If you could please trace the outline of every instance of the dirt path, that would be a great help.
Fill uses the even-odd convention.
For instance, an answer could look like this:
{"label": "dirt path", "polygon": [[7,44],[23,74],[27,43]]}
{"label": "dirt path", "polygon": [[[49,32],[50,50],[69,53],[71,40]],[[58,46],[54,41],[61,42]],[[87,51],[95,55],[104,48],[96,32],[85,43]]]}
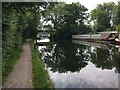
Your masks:
{"label": "dirt path", "polygon": [[3,86],[3,88],[33,88],[32,81],[32,69],[31,54],[31,49],[28,41],[27,40],[23,46],[23,51],[21,55],[20,60],[17,61],[15,66],[12,72],[9,76],[7,80]]}

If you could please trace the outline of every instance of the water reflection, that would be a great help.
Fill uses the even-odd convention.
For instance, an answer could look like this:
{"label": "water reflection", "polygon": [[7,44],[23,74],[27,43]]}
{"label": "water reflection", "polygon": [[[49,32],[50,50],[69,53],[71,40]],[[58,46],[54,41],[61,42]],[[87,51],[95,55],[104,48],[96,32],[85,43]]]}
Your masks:
{"label": "water reflection", "polygon": [[55,83],[55,86],[58,88],[96,88],[94,87],[101,88],[114,88],[118,87],[118,77],[117,73],[119,73],[120,71],[119,66],[118,68],[118,63],[120,59],[118,52],[118,51],[119,50],[112,46],[108,46],[103,44],[92,43],[80,41],[72,41],[74,42],[68,41],[61,41],[45,46],[39,46],[39,50],[41,54],[41,58],[46,65],[47,68],[51,77]]}
{"label": "water reflection", "polygon": [[[84,48],[86,48],[85,46],[81,46],[77,44],[75,46],[73,43],[69,42],[59,42],[53,45],[49,45],[45,48],[39,51],[43,52],[42,53],[42,59],[45,59],[43,60],[45,64],[46,63],[48,67],[53,67],[50,69],[54,72],[57,71],[61,73],[70,71],[73,72],[80,71],[81,69],[82,68],[86,66],[87,64],[88,59],[89,61],[89,54],[85,53],[87,52],[87,49]],[[78,47],[83,49],[79,50],[81,49],[78,49]]]}
{"label": "water reflection", "polygon": [[102,70],[98,68],[94,67],[96,66],[90,62],[88,62],[88,65],[79,72],[75,72],[73,73],[69,71],[67,72],[69,73],[64,73],[54,72],[56,73],[51,72],[50,68],[48,68],[49,73],[52,78],[52,79],[55,83],[55,86],[58,88],[114,88],[118,87],[118,75],[115,73],[114,72],[115,69],[109,70]]}

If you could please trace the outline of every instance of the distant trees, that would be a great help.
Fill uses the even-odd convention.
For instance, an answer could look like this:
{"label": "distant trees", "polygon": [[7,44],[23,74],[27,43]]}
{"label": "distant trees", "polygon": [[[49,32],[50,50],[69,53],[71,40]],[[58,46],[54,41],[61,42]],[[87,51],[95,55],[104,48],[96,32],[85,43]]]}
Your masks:
{"label": "distant trees", "polygon": [[[61,2],[39,2],[41,3],[33,2],[25,2],[19,3],[21,2],[16,3],[10,2],[12,3],[7,2],[3,4],[3,46],[6,42],[6,45],[17,45],[15,46],[20,45],[16,43],[19,43],[29,37],[35,37],[37,32],[37,27],[40,26],[39,30],[40,29],[41,31],[42,28],[46,29],[50,31],[55,31],[55,37],[58,38],[72,38],[70,37],[74,34],[81,34],[90,33],[91,31],[91,27],[89,22],[90,22],[88,18],[92,17],[91,18],[91,22],[92,20],[94,23],[93,28],[96,32],[110,30],[115,30],[116,26],[119,24],[120,20],[120,9],[119,11],[120,2],[118,2],[118,5],[112,2],[107,3],[99,4],[98,5],[95,9],[91,11],[90,17],[88,12],[87,14],[87,8],[80,4],[81,3],[76,3],[68,4]],[[41,19],[42,21],[42,22],[40,21]],[[13,40],[15,41],[10,41]]]}
{"label": "distant trees", "polygon": [[117,19],[117,9],[118,11],[117,6],[114,2],[110,2],[108,3],[98,4],[96,8],[95,9],[91,11],[91,19],[94,23],[94,27],[93,25],[94,30],[98,32],[102,31],[111,30],[115,30],[116,25],[117,21],[116,23]]}
{"label": "distant trees", "polygon": [[116,29],[118,32],[118,36],[120,39],[120,0],[118,3],[118,10],[117,17],[117,21],[116,19],[117,23]]}
{"label": "distant trees", "polygon": [[[47,8],[43,10],[42,15],[43,18],[45,23],[49,22],[49,24],[44,25],[43,24],[44,28],[49,29],[53,31],[55,31],[55,37],[58,38],[66,38],[70,39],[73,34],[81,34],[90,33],[93,29],[95,32],[106,31],[115,30],[116,26],[118,22],[119,12],[118,7],[119,3],[117,6],[114,2],[105,3],[101,4],[98,4],[96,8],[93,10],[92,10],[90,14],[87,12],[87,8],[80,4],[81,3],[76,3],[68,4],[61,2],[60,3],[56,2],[57,3],[50,2],[47,7]],[[91,21],[95,24],[93,24],[93,28],[91,29],[90,21]],[[88,19],[91,18],[91,20]]]}
{"label": "distant trees", "polygon": [[[58,38],[65,38],[70,39],[73,34],[83,34],[91,32],[90,24],[88,18],[90,18],[88,13],[87,12],[87,8],[80,4],[81,3],[76,3],[68,4],[61,2],[39,2],[41,3],[33,2],[4,2],[2,6],[3,16],[2,14],[3,35],[2,33],[3,39],[2,41],[3,45],[3,49],[5,49],[3,55],[3,57],[5,53],[9,53],[11,48],[15,48],[13,47],[19,48],[19,45],[27,38],[34,38],[36,35],[38,26],[40,26],[40,30],[43,28],[48,30],[51,31],[55,31],[55,37]],[[118,27],[120,23],[120,2],[118,2],[118,5],[112,2],[108,3],[99,4],[91,13],[91,21],[95,22],[94,23],[93,27],[96,32],[108,30],[115,30],[116,26]],[[40,21],[41,19],[42,21],[42,22]],[[45,23],[47,24],[42,24]]]}
{"label": "distant trees", "polygon": [[87,8],[82,5],[79,3],[65,4],[67,3],[55,3],[57,4],[50,3],[50,4],[46,10],[44,11],[44,15],[43,15],[45,19],[46,23],[47,21],[51,21],[52,24],[51,25],[52,29],[56,32],[55,34],[56,38],[71,38],[72,34],[84,33],[88,33],[90,31],[89,28],[89,24],[88,17]]}
{"label": "distant trees", "polygon": [[118,3],[117,14],[117,24],[120,24],[120,0]]}

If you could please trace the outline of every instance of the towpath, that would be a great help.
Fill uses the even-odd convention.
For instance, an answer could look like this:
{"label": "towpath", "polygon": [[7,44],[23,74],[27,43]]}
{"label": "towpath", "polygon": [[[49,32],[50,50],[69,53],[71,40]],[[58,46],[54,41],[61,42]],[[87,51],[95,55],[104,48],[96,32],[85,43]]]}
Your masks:
{"label": "towpath", "polygon": [[31,54],[31,49],[29,44],[29,40],[28,42],[27,40],[23,46],[23,51],[19,60],[17,60],[16,64],[11,74],[9,75],[7,80],[3,86],[3,88],[33,88],[32,81],[32,69]]}

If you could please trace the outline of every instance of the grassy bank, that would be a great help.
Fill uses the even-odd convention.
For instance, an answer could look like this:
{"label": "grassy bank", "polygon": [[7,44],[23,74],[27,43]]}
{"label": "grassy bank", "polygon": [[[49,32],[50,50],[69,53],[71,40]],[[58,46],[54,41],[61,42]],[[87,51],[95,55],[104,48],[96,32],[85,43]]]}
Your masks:
{"label": "grassy bank", "polygon": [[6,80],[8,76],[12,71],[16,63],[16,62],[20,57],[22,50],[22,44],[20,49],[16,49],[16,48],[11,50],[11,52],[7,58],[3,58],[2,61],[2,83],[3,85]]}
{"label": "grassy bank", "polygon": [[33,84],[34,88],[51,88],[52,90],[53,86],[54,88],[53,83],[50,78],[46,69],[45,68],[44,64],[39,58],[40,54],[38,50],[36,49],[34,49],[33,44],[34,43],[31,43],[32,55],[32,60],[33,70],[32,68],[33,72],[32,70],[33,74]]}

